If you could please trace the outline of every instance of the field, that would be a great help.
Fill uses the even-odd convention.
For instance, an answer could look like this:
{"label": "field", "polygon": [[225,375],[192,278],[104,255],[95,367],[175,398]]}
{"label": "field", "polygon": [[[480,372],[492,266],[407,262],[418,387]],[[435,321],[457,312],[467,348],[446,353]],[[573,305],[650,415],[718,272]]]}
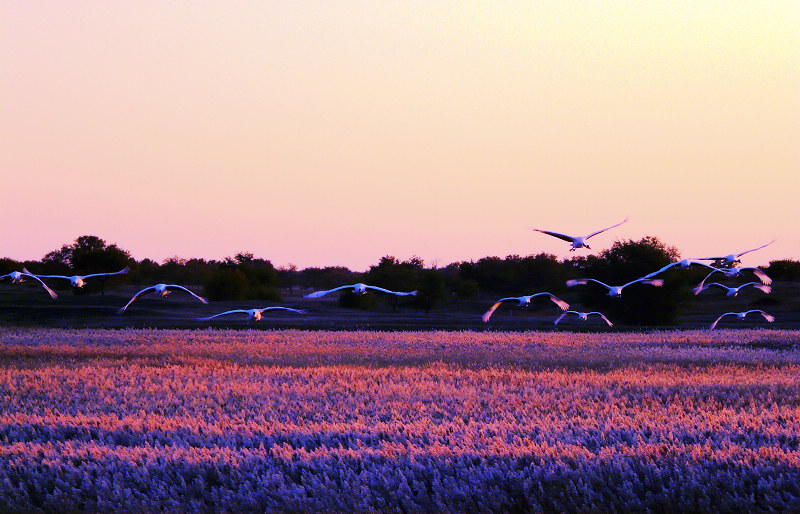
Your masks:
{"label": "field", "polygon": [[800,332],[775,330],[664,331],[643,333],[489,332],[363,332],[172,330],[73,330],[0,327],[0,504],[2,510],[253,511],[526,511],[732,511],[800,510]]}

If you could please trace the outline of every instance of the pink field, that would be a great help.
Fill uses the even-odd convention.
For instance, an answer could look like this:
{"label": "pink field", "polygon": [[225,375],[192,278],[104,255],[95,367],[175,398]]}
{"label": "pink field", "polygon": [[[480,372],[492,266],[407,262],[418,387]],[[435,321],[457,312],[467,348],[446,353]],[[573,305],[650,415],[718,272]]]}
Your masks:
{"label": "pink field", "polygon": [[427,332],[416,333],[264,331],[49,330],[0,328],[0,510],[339,511],[477,511],[800,510],[800,332],[760,330],[633,333],[620,334]]}

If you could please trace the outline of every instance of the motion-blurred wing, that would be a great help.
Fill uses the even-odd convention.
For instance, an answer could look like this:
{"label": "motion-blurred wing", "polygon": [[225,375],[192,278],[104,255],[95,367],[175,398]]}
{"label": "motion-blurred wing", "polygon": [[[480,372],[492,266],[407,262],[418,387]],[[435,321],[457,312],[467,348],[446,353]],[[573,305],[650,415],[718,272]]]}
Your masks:
{"label": "motion-blurred wing", "polygon": [[318,291],[314,292],[304,295],[304,298],[318,298],[326,295],[333,292],[345,289],[352,288],[354,285],[347,285],[341,286],[330,290]]}
{"label": "motion-blurred wing", "polygon": [[576,238],[571,236],[551,231],[544,230],[533,228],[531,230],[537,231],[563,240],[569,242],[574,242]]}
{"label": "motion-blurred wing", "polygon": [[621,222],[606,228],[599,230],[588,235],[583,239],[588,239],[594,236],[611,229],[619,226],[623,224],[628,221],[627,217]]}

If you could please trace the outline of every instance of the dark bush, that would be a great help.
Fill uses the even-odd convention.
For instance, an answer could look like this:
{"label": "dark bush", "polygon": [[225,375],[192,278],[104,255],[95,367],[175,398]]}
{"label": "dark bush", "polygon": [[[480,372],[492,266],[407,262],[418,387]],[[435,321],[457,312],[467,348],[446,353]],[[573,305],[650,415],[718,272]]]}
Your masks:
{"label": "dark bush", "polygon": [[[689,277],[693,274],[685,270],[673,270],[656,278],[664,279],[664,287],[636,284],[626,287],[619,298],[609,297],[605,288],[592,283],[575,287],[580,289],[579,296],[582,302],[591,308],[604,313],[614,322],[635,325],[661,325],[674,323],[682,302],[689,297],[692,282]],[[647,236],[638,241],[618,241],[598,256],[573,260],[572,265],[581,278],[593,278],[610,285],[620,285],[644,276],[679,259],[678,251],[673,247],[669,247],[655,237]]]}

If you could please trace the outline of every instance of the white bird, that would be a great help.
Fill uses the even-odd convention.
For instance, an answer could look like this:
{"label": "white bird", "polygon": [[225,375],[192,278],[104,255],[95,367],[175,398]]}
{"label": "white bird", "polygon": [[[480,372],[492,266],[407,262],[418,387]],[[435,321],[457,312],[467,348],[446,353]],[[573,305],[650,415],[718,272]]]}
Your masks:
{"label": "white bird", "polygon": [[695,295],[699,291],[704,289],[705,282],[715,273],[719,272],[724,274],[729,278],[737,277],[741,275],[743,271],[752,271],[761,282],[766,285],[770,285],[772,282],[771,278],[758,268],[754,267],[742,267],[740,268],[714,268],[698,285],[695,289]]}
{"label": "white bird", "polygon": [[410,296],[408,295],[416,296],[418,291],[404,292],[397,292],[374,286],[367,285],[362,283],[355,284],[342,286],[330,290],[318,291],[304,295],[304,298],[318,298],[339,290],[352,289],[353,293],[361,295],[366,293],[367,289],[378,291],[398,296]]}
{"label": "white bird", "polygon": [[51,297],[53,299],[58,299],[58,294],[46,285],[40,278],[32,274],[26,269],[24,267],[22,272],[15,271],[5,275],[0,276],[0,281],[4,280],[7,278],[9,278],[12,284],[23,283],[26,276],[27,277],[32,278],[36,280],[41,284]]}
{"label": "white bird", "polygon": [[274,307],[269,307],[258,309],[239,309],[231,310],[207,317],[203,318],[199,318],[199,321],[206,321],[229,314],[238,313],[243,313],[247,314],[247,322],[256,321],[260,321],[262,318],[262,313],[266,311],[272,311],[279,310],[288,311],[296,313],[305,313],[308,311],[284,307],[276,306]]}
{"label": "white bird", "polygon": [[743,252],[736,254],[731,254],[724,256],[707,257],[699,258],[701,260],[724,261],[725,265],[732,266],[740,262],[740,257],[746,254],[766,247],[772,244],[777,240],[774,239],[768,243],[753,249],[747,250]]}
{"label": "white bird", "polygon": [[759,282],[749,282],[736,287],[729,287],[719,283],[714,282],[706,285],[701,288],[699,286],[694,289],[694,294],[697,295],[703,291],[709,289],[711,286],[726,290],[726,296],[733,297],[737,296],[739,291],[747,286],[751,286],[762,291],[767,294],[771,293],[771,286],[762,284]]}
{"label": "white bird", "polygon": [[596,315],[602,318],[609,326],[613,326],[613,324],[606,316],[601,313],[596,311],[590,312],[581,312],[569,310],[563,313],[554,321],[554,325],[558,325],[559,322],[569,314],[575,314],[579,320],[584,322],[588,320],[588,316],[592,315]]}
{"label": "white bird", "polygon": [[621,222],[606,228],[597,231],[585,236],[579,237],[571,236],[551,231],[543,230],[535,228],[531,229],[566,241],[571,243],[570,251],[574,251],[580,248],[584,247],[588,249],[591,249],[585,241],[594,236],[618,226],[628,221],[628,218],[627,218]]}
{"label": "white bird", "polygon": [[713,266],[699,261],[699,260],[688,259],[684,259],[679,261],[671,263],[663,267],[656,271],[644,276],[643,278],[649,279],[654,277],[671,269],[676,267],[680,269],[686,269],[692,266],[702,266],[713,270],[718,269]]}
{"label": "white bird", "polygon": [[109,276],[121,274],[127,274],[130,268],[126,267],[117,272],[107,273],[100,273],[85,275],[64,276],[62,275],[35,275],[40,278],[53,278],[70,280],[71,286],[78,288],[84,287],[86,279],[104,276]]}
{"label": "white bird", "polygon": [[170,289],[177,289],[185,291],[205,304],[209,303],[206,299],[197,295],[183,286],[171,284],[158,284],[145,288],[135,294],[125,306],[118,310],[117,314],[120,314],[126,310],[138,297],[152,290],[153,291],[163,297],[165,297],[170,293]]}
{"label": "white bird", "polygon": [[773,322],[775,318],[771,315],[761,310],[749,310],[744,312],[729,312],[725,313],[720,316],[710,325],[710,329],[714,329],[718,323],[723,317],[733,315],[737,316],[737,320],[742,320],[750,313],[760,313],[764,317],[767,322]]}
{"label": "white bird", "polygon": [[650,279],[642,277],[619,286],[611,286],[595,279],[585,279],[587,278],[569,280],[565,283],[569,288],[578,285],[584,285],[590,282],[594,282],[608,289],[608,296],[617,297],[621,296],[622,289],[630,285],[637,283],[652,285],[656,287],[661,287],[664,281],[661,279]]}
{"label": "white bird", "polygon": [[570,307],[568,303],[547,292],[540,292],[532,295],[503,298],[494,303],[487,312],[483,314],[482,318],[483,322],[488,322],[494,311],[502,304],[508,302],[518,302],[517,305],[523,307],[529,305],[532,298],[540,296],[548,296],[552,302],[553,302],[563,311],[567,310]]}

